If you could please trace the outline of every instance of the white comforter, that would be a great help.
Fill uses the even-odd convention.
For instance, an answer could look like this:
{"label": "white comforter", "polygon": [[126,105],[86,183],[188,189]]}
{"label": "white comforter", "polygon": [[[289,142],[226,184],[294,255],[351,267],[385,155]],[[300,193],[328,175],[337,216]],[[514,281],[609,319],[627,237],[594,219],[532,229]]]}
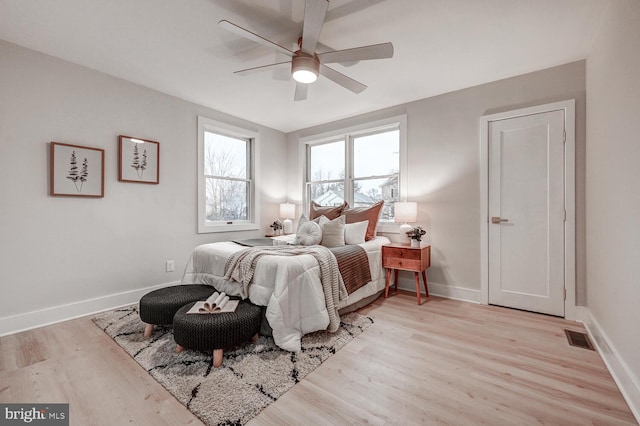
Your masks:
{"label": "white comforter", "polygon": [[[258,261],[252,283],[249,287],[249,300],[255,304],[267,307],[266,316],[272,329],[275,343],[283,349],[296,352],[301,349],[301,337],[305,334],[320,330],[325,330],[330,323],[320,278],[319,265],[312,255],[300,255],[298,256],[265,256]],[[188,263],[182,280],[182,284],[208,284],[230,295],[240,295],[240,284],[222,279],[226,262],[230,254],[244,248],[236,243],[228,242],[217,242],[196,247]],[[340,303],[339,309],[352,304],[379,291],[384,288],[384,276],[381,264],[381,245],[389,243],[387,237],[379,237],[359,245],[367,251],[372,280]]]}

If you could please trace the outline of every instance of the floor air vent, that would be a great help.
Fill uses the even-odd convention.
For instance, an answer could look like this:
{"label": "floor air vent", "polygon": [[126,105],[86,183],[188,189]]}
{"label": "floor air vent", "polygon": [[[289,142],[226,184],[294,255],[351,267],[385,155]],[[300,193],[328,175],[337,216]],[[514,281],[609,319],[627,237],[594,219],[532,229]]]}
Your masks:
{"label": "floor air vent", "polygon": [[586,333],[578,332],[565,329],[564,330],[570,345],[591,350],[595,350],[595,349]]}

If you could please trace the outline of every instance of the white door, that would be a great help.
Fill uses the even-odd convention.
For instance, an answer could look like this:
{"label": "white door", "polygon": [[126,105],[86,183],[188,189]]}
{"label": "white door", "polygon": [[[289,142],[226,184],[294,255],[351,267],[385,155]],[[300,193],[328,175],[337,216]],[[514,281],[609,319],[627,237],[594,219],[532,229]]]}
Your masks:
{"label": "white door", "polygon": [[489,275],[489,303],[564,317],[565,284],[564,279],[564,234],[565,218],[564,195],[564,110],[553,111],[489,122],[489,229],[488,233]]}

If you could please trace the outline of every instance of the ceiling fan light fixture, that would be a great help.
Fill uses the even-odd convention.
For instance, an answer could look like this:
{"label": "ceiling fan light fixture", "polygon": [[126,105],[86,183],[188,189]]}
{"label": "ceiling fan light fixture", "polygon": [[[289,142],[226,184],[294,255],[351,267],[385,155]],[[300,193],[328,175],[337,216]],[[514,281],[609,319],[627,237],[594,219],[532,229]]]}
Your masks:
{"label": "ceiling fan light fixture", "polygon": [[315,82],[317,79],[317,74],[310,70],[302,69],[300,69],[293,72],[293,77],[296,81],[300,83],[309,84]]}
{"label": "ceiling fan light fixture", "polygon": [[300,83],[307,84],[313,83],[317,80],[319,73],[319,61],[315,57],[306,54],[302,52],[298,52],[292,59],[292,65],[291,69],[294,80]]}

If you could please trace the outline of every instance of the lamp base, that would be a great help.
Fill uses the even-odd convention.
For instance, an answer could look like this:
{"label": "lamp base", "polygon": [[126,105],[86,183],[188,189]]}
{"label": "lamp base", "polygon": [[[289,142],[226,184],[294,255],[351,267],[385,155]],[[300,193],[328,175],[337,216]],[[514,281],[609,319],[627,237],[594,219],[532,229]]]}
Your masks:
{"label": "lamp base", "polygon": [[400,226],[400,242],[409,244],[411,240],[409,236],[406,233],[411,231],[414,227],[406,223],[405,223]]}
{"label": "lamp base", "polygon": [[293,224],[291,219],[285,219],[283,222],[283,230],[284,234],[289,234],[293,233]]}

